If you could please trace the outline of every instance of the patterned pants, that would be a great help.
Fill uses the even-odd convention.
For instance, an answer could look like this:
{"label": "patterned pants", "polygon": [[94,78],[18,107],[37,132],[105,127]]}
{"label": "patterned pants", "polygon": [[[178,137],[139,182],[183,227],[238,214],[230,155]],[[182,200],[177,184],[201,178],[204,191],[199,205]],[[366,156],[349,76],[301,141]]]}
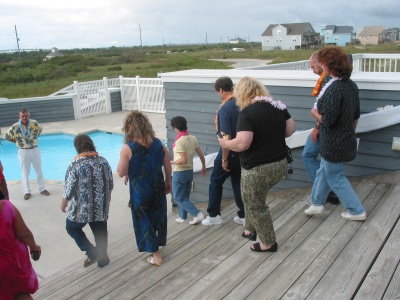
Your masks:
{"label": "patterned pants", "polygon": [[271,215],[269,211],[268,205],[265,204],[267,194],[270,188],[271,188],[281,180],[282,180],[287,173],[287,161],[286,158],[280,161],[268,164],[261,165],[248,170],[242,168],[241,183],[241,192],[243,201],[245,208],[246,222],[245,229],[249,231],[255,231],[263,244],[267,245],[275,243],[276,239]]}

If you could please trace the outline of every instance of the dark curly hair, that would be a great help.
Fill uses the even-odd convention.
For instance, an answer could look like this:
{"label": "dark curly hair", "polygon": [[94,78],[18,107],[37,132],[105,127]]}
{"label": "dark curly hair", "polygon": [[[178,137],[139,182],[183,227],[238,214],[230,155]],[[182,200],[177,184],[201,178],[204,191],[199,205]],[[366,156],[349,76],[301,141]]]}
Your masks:
{"label": "dark curly hair", "polygon": [[85,152],[96,151],[96,149],[92,140],[87,134],[78,134],[74,139],[74,146],[78,154]]}
{"label": "dark curly hair", "polygon": [[318,52],[318,60],[319,64],[323,65],[331,74],[344,80],[346,80],[350,78],[352,71],[352,65],[350,64],[350,60],[348,55],[344,51],[341,47],[335,46],[330,46],[323,49]]}

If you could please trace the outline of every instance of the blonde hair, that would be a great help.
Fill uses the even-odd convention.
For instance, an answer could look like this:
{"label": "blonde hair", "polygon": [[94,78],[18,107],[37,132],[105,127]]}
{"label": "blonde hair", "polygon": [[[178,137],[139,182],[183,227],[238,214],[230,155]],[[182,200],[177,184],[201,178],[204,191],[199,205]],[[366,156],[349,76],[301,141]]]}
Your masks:
{"label": "blonde hair", "polygon": [[259,81],[252,77],[244,77],[235,85],[234,90],[234,95],[237,100],[237,104],[241,110],[250,105],[252,100],[257,96],[270,96],[270,94],[266,87]]}
{"label": "blonde hair", "polygon": [[145,144],[150,145],[155,136],[155,133],[153,129],[152,125],[149,120],[148,117],[141,112],[137,110],[132,110],[125,118],[122,130],[125,132],[124,142],[127,143],[133,140],[141,139]]}

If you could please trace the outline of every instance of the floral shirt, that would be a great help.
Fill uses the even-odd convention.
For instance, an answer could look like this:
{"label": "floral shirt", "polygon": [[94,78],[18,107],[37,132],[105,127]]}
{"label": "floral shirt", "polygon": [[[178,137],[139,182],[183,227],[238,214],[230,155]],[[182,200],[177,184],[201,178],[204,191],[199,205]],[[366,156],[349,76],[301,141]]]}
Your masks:
{"label": "floral shirt", "polygon": [[42,131],[41,125],[36,121],[32,119],[29,119],[28,126],[23,125],[20,121],[11,126],[9,130],[5,133],[4,137],[7,141],[11,139],[16,141],[17,147],[23,149],[28,149],[32,148],[37,147],[38,143],[38,138]]}
{"label": "floral shirt", "polygon": [[107,221],[111,196],[111,192],[114,186],[113,181],[112,169],[106,159],[100,156],[92,156],[90,157],[78,157],[73,160],[66,171],[64,193],[63,198],[72,201],[67,214],[67,218],[72,221],[80,223],[86,223],[96,221]]}

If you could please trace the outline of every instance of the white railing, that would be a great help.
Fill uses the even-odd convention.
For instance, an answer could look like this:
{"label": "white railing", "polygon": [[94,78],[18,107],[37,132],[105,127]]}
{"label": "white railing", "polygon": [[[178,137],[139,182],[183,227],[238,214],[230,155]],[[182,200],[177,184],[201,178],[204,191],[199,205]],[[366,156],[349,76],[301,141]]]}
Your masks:
{"label": "white railing", "polygon": [[138,75],[134,78],[123,78],[121,75],[120,77],[122,110],[127,110],[136,109],[147,112],[157,112],[164,113],[165,109],[164,88],[161,79],[157,78],[140,78]]}
{"label": "white railing", "polygon": [[78,119],[89,116],[111,112],[111,105],[109,88],[118,88],[121,92],[121,101],[123,110],[137,109],[146,112],[165,113],[164,88],[160,78],[141,78],[137,76],[134,78],[125,78],[121,76],[118,78],[109,79],[105,77],[102,80],[83,82],[74,81],[72,85],[65,87],[49,96],[71,95],[74,99],[74,108],[75,118]]}
{"label": "white railing", "polygon": [[400,54],[353,54],[353,71],[364,72],[400,72]]}

